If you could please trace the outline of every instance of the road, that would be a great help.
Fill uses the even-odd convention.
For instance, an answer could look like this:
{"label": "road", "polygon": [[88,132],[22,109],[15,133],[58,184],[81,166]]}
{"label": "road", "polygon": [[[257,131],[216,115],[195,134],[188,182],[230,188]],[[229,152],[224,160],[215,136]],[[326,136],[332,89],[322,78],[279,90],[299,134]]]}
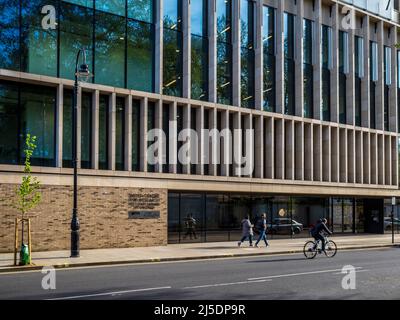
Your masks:
{"label": "road", "polygon": [[[303,255],[287,255],[199,261],[81,268],[77,269],[64,269],[56,271],[56,290],[42,290],[43,273],[39,272],[0,274],[0,300],[31,299],[91,300],[95,299],[108,300],[118,299],[143,300],[212,300],[216,299],[233,300],[245,300],[258,299],[262,300],[301,299],[400,299],[400,248],[391,248],[387,249],[348,251],[339,252],[333,260],[321,255],[313,260],[305,260]],[[340,273],[345,265],[353,265],[356,269],[356,290],[343,290],[342,281],[345,274]]]}

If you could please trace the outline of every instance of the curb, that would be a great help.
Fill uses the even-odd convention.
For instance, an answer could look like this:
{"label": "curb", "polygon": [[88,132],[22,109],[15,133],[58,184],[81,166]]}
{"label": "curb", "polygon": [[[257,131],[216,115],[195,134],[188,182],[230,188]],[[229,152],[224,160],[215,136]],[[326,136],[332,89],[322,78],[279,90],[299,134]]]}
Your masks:
{"label": "curb", "polygon": [[[85,267],[107,266],[118,265],[128,265],[137,264],[154,263],[169,262],[190,261],[216,259],[236,258],[245,257],[253,257],[268,256],[303,253],[302,249],[297,249],[293,250],[289,250],[269,253],[268,252],[233,254],[214,255],[185,257],[158,258],[135,260],[129,260],[98,262],[93,262],[70,264],[66,263],[53,266],[56,269],[71,269]],[[0,274],[14,272],[22,272],[39,271],[43,269],[44,265],[32,265],[24,267],[19,266],[15,267],[13,266],[0,268]],[[400,245],[375,245],[356,247],[349,247],[337,248],[341,251],[345,251],[365,249],[393,248],[400,248]]]}

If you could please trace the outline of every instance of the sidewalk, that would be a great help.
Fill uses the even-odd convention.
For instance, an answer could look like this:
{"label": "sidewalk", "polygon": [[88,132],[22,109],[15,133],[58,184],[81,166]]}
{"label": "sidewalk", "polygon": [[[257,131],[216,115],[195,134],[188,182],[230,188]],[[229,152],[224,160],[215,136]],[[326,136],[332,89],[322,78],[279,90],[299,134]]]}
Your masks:
{"label": "sidewalk", "polygon": [[[13,267],[13,254],[0,254],[0,273],[24,270],[38,270],[45,266],[52,266],[56,268],[63,268],[89,266],[121,264],[128,263],[144,263],[174,261],[236,257],[247,256],[274,255],[279,254],[302,253],[304,244],[308,239],[281,239],[277,240],[270,240],[270,245],[267,249],[261,243],[261,248],[249,248],[248,242],[243,244],[239,249],[236,242],[202,243],[170,245],[163,247],[115,249],[81,250],[81,257],[74,259],[69,258],[69,251],[33,252],[33,266],[25,267]],[[331,237],[338,244],[338,250],[388,247],[392,247],[392,240],[391,235],[359,235],[357,236],[343,236]],[[400,235],[396,235],[396,244],[400,244]]]}

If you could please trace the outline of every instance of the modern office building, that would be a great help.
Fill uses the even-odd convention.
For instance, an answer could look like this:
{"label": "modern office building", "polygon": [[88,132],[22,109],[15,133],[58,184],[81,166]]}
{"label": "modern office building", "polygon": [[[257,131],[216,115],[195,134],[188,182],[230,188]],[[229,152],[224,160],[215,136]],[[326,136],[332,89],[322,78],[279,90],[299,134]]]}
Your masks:
{"label": "modern office building", "polygon": [[[190,241],[225,241],[238,239],[241,219],[247,214],[254,217],[266,211],[273,236],[298,237],[307,235],[307,227],[324,215],[335,233],[381,233],[390,228],[391,197],[400,197],[399,184],[400,54],[395,44],[400,43],[398,1],[361,0],[357,1],[313,0],[44,0],[0,0],[0,251],[11,251],[13,247],[13,225],[17,212],[12,206],[16,186],[22,179],[24,138],[27,133],[37,136],[38,142],[33,158],[33,171],[42,183],[43,200],[32,213],[34,250],[68,249],[70,245],[70,223],[72,215],[72,120],[75,59],[79,48],[85,48],[90,69],[94,77],[80,85],[78,93],[78,138],[79,194],[78,205],[82,248],[149,246]],[[196,220],[196,238],[187,236],[186,220],[191,214]],[[214,129],[225,133],[221,139],[211,139],[203,133]],[[154,142],[158,143],[154,163],[148,149]],[[152,129],[163,129],[163,136],[152,139]],[[199,138],[177,134],[190,128]],[[181,153],[190,154],[188,162],[176,161]],[[253,139],[247,140],[247,132],[253,132]]]}

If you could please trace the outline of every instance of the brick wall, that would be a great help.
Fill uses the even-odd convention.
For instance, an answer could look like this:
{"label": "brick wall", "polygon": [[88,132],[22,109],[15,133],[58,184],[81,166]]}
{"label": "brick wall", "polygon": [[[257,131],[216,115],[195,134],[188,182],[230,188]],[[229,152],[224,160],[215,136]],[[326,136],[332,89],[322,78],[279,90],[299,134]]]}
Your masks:
{"label": "brick wall", "polygon": [[[100,187],[80,187],[78,193],[78,214],[81,226],[81,249],[141,247],[167,245],[167,204],[168,194],[166,189],[144,189]],[[70,250],[70,225],[72,213],[72,187],[66,186],[42,186],[42,201],[39,206],[34,209],[30,215],[32,219],[32,251],[65,250]],[[16,185],[0,184],[0,252],[12,252],[14,241],[14,222],[17,212],[12,206]],[[160,200],[156,207],[152,210],[147,207],[140,208],[138,203],[129,201],[129,194],[150,194],[148,193],[159,194]],[[160,211],[161,215],[160,219],[128,219],[128,212],[137,210]]]}

